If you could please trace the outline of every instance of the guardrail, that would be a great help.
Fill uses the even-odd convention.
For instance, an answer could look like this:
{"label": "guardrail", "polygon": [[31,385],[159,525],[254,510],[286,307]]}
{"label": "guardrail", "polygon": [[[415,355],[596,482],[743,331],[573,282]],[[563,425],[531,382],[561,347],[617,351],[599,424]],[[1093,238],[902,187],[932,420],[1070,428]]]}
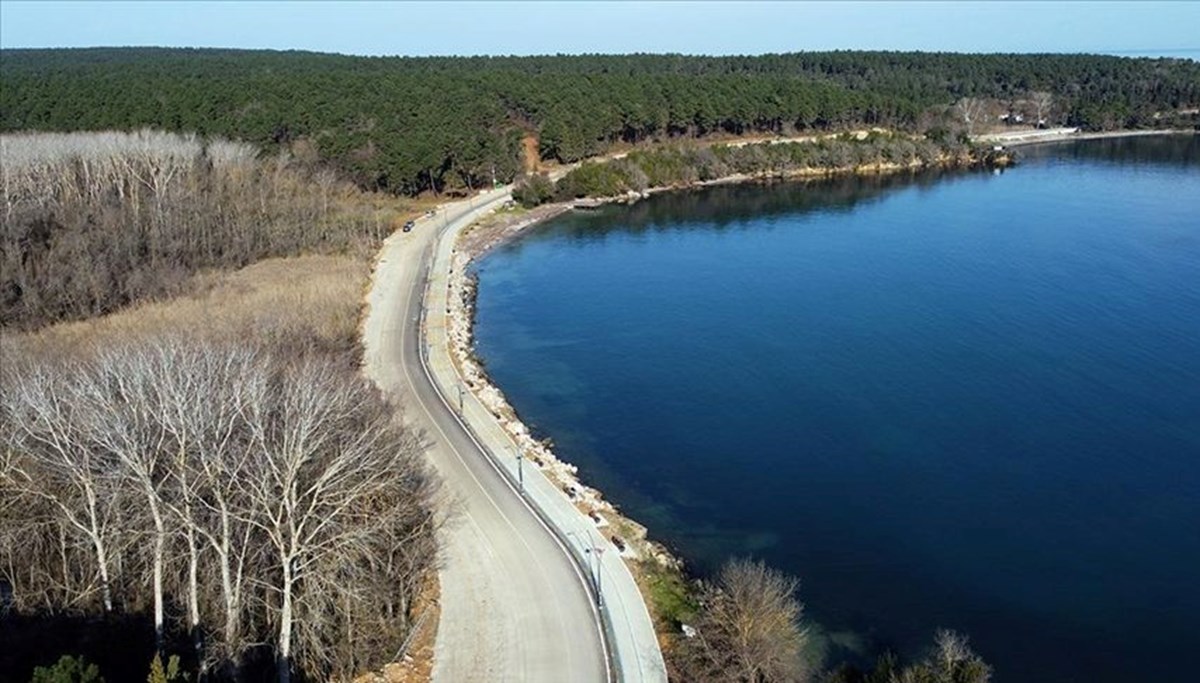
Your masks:
{"label": "guardrail", "polygon": [[[452,219],[448,214],[425,258],[423,300],[419,324],[420,342],[418,352],[423,370],[440,398],[480,450],[558,543],[575,565],[598,615],[610,680],[662,683],[666,681],[665,668],[645,605],[635,583],[633,588],[641,614],[632,615],[626,601],[633,580],[618,551],[538,468],[524,468],[520,448],[495,420],[495,416],[466,389],[466,381],[450,357],[448,329],[444,321],[440,328],[444,339],[431,340],[433,330],[428,322],[428,311],[435,310],[443,317],[447,310],[449,280],[438,293],[434,283],[449,273],[450,262],[441,269],[438,258],[449,259],[458,230],[489,211],[509,193],[497,191],[476,207]],[[500,439],[513,455],[512,459],[488,446],[489,438],[479,431],[480,427],[490,430],[493,441]],[[431,357],[434,348],[445,355],[436,365]],[[616,617],[620,617],[626,630],[620,634]],[[610,570],[605,571],[605,554],[609,559]],[[619,606],[621,614],[614,615],[613,605]],[[448,398],[457,391],[457,403]],[[574,520],[566,529],[564,519]],[[624,597],[617,587],[624,588]]]}

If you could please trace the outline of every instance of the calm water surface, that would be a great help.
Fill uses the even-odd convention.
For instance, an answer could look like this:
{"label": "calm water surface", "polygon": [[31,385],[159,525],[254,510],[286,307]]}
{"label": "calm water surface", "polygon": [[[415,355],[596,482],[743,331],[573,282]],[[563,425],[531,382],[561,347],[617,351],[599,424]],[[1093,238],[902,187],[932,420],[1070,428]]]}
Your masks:
{"label": "calm water surface", "polygon": [[800,577],[809,613],[829,634],[832,659],[885,646],[918,653],[939,626],[966,631],[1003,681],[1184,681],[1198,640],[1200,541],[1200,145],[1196,136],[1078,143],[1027,150],[1024,165],[998,176],[987,173],[724,188],[657,196],[634,206],[563,216],[479,262],[478,349],[496,380],[530,424],[555,440],[560,455],[703,574],[733,555],[759,557]]}

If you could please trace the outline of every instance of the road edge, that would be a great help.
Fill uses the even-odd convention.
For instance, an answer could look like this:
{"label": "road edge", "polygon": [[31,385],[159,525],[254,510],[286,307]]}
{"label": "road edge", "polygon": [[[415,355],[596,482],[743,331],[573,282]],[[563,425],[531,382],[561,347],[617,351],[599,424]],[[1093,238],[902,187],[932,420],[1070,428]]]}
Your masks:
{"label": "road edge", "polygon": [[[517,447],[492,413],[470,391],[451,358],[448,330],[448,300],[452,259],[459,234],[484,215],[498,208],[510,195],[511,187],[504,187],[468,200],[472,210],[441,227],[429,248],[433,251],[426,259],[420,325],[422,365],[435,390],[491,464],[551,534],[583,575],[592,574],[594,584],[587,586],[590,594],[598,597],[597,613],[601,615],[602,637],[615,681],[666,683],[666,669],[653,622],[641,591],[616,547],[594,525],[537,467],[522,465],[522,461],[501,454],[517,452]],[[455,411],[447,397],[459,392],[461,410]]]}

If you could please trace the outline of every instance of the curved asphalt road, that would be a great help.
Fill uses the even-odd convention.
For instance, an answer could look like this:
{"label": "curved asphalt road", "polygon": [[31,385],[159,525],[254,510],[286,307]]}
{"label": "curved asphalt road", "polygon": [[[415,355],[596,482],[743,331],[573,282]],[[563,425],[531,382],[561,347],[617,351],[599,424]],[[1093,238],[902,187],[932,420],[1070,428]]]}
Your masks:
{"label": "curved asphalt road", "polygon": [[[431,442],[430,460],[442,477],[451,513],[441,534],[441,615],[435,649],[434,682],[512,681],[553,683],[603,681],[610,679],[598,615],[586,580],[561,546],[494,467],[434,387],[419,358],[419,323],[426,269],[437,233],[466,219],[471,208],[466,200],[448,206],[434,217],[421,220],[411,233],[396,232],[384,244],[368,297],[369,309],[363,331],[365,372],[384,392],[404,405],[406,421],[425,431]],[[476,204],[504,199],[502,191],[471,200]]]}

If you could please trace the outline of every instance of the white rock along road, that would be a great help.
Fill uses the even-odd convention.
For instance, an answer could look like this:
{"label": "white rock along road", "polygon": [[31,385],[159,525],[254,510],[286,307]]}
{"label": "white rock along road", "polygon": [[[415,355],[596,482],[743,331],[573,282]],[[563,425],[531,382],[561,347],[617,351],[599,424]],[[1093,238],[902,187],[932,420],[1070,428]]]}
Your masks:
{"label": "white rock along road", "polygon": [[[386,241],[378,261],[368,297],[369,310],[363,327],[364,373],[403,408],[406,422],[425,433],[430,443],[429,459],[441,477],[450,512],[440,533],[441,612],[434,656],[433,681],[451,683],[482,681],[579,682],[614,680],[614,668],[606,654],[605,633],[587,577],[566,551],[564,544],[549,530],[487,456],[436,387],[419,354],[422,343],[420,321],[427,270],[440,232],[459,229],[472,221],[480,208],[494,206],[509,197],[503,189],[444,206],[435,216],[422,219],[410,233],[396,232]],[[665,680],[656,641],[640,648],[654,674],[627,671],[624,680]],[[643,628],[637,640],[645,641]]]}

